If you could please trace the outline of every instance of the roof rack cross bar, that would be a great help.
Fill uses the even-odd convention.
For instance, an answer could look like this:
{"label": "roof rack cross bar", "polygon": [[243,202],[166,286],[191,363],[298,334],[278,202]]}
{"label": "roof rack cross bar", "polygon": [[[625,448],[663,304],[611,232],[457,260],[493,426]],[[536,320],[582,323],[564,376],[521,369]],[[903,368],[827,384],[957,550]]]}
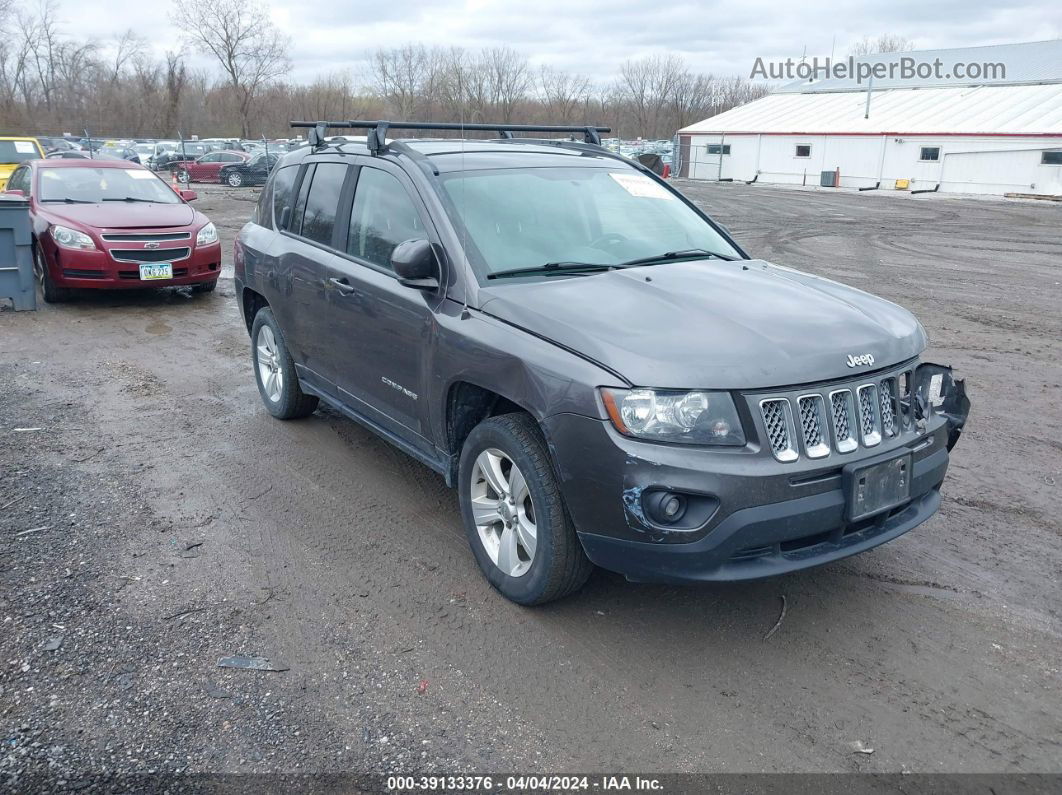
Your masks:
{"label": "roof rack cross bar", "polygon": [[376,120],[344,120],[323,122],[291,121],[291,128],[312,128],[324,139],[323,130],[328,128],[365,129],[370,131],[367,136],[370,151],[374,154],[379,154],[386,149],[386,134],[388,129],[413,130],[481,131],[495,132],[505,139],[512,139],[514,133],[533,132],[552,132],[582,134],[587,144],[600,146],[600,133],[612,132],[610,127],[591,126],[511,124],[503,122],[492,123],[419,122]]}

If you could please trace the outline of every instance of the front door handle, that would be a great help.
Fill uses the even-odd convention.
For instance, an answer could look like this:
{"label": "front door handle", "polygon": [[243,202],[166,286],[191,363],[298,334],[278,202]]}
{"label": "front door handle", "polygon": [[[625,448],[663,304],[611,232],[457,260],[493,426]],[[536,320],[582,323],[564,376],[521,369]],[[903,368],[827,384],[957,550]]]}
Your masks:
{"label": "front door handle", "polygon": [[329,279],[330,284],[343,295],[350,295],[355,292],[355,288],[349,284],[345,278],[336,278],[334,277]]}

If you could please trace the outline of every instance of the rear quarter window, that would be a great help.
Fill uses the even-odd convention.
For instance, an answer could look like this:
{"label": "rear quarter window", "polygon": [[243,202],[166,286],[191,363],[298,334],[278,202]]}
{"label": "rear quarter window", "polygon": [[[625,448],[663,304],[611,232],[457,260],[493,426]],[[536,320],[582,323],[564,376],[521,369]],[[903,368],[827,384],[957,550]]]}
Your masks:
{"label": "rear quarter window", "polygon": [[272,193],[273,219],[276,229],[286,229],[286,220],[289,220],[294,200],[293,192],[295,180],[298,173],[298,165],[282,168],[278,170],[273,181]]}

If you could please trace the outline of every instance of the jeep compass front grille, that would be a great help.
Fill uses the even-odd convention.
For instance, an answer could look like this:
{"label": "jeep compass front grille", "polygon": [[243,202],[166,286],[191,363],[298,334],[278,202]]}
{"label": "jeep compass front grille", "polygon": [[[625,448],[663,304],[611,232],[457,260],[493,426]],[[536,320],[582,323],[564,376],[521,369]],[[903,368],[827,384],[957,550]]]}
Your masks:
{"label": "jeep compass front grille", "polygon": [[889,437],[895,436],[897,431],[896,426],[895,395],[895,383],[893,378],[885,379],[880,382],[880,394],[882,429],[883,433]]}
{"label": "jeep compass front grille", "polygon": [[835,453],[850,453],[861,447],[870,448],[880,444],[885,439],[893,439],[912,428],[909,404],[900,393],[913,372],[909,369],[872,380],[821,388],[812,387],[800,392],[765,397],[755,396],[763,423],[764,438],[776,460],[786,462],[795,461],[802,454],[812,459],[824,458]]}
{"label": "jeep compass front grille", "polygon": [[775,457],[782,461],[788,461],[795,460],[797,456],[794,437],[792,416],[788,401],[783,399],[765,400],[760,404],[768,439]]}
{"label": "jeep compass front grille", "polygon": [[798,402],[805,449],[810,458],[819,458],[828,455],[830,449],[826,437],[827,430],[822,395],[805,395],[799,398]]}

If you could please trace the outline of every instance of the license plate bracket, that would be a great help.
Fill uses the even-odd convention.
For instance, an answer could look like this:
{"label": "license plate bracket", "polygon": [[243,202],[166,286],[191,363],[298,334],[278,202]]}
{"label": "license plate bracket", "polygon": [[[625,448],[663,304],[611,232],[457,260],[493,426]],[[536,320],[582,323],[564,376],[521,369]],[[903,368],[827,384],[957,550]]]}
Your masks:
{"label": "license plate bracket", "polygon": [[903,450],[870,460],[847,465],[842,472],[846,498],[846,518],[848,522],[855,522],[895,508],[909,500],[912,469],[912,456],[909,451]]}
{"label": "license plate bracket", "polygon": [[141,280],[173,279],[173,271],[171,263],[144,263],[139,265],[140,277]]}

